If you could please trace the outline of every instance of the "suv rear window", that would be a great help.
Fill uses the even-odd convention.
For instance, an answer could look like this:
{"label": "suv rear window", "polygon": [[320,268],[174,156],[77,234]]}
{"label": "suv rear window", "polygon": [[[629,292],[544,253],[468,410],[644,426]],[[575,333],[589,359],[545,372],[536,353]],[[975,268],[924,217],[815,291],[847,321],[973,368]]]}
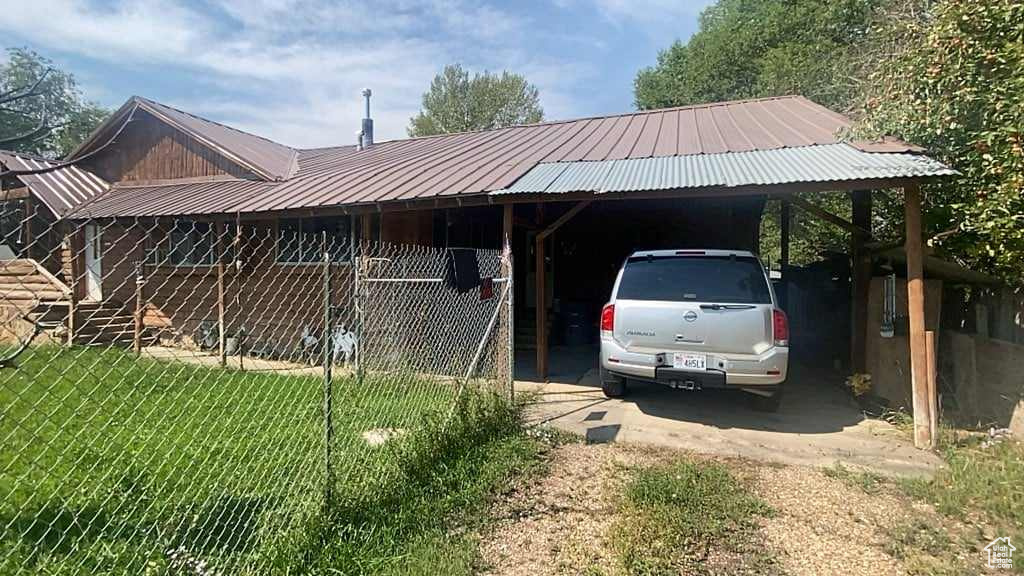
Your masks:
{"label": "suv rear window", "polygon": [[669,256],[665,257],[635,257],[627,261],[616,295],[617,299],[676,301],[694,301],[729,304],[771,304],[771,297],[760,262],[752,257],[708,256]]}

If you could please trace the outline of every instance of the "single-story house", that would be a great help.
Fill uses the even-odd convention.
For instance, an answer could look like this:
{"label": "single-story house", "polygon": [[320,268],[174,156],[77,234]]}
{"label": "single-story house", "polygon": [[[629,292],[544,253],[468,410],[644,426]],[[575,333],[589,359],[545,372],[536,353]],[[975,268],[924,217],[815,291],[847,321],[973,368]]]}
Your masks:
{"label": "single-story house", "polygon": [[[372,121],[366,122],[360,144],[300,150],[144,98],[132,97],[60,164],[22,160],[16,155],[2,155],[4,192],[37,199],[49,211],[48,229],[63,231],[63,238],[39,239],[16,218],[4,224],[3,234],[22,235],[40,254],[18,245],[12,255],[36,261],[67,288],[76,305],[108,308],[111,317],[131,313],[137,274],[165,289],[164,299],[203,293],[215,302],[217,255],[232,249],[248,255],[246,266],[272,278],[252,300],[231,302],[227,305],[284,316],[317,285],[309,272],[320,256],[317,249],[306,249],[305,239],[328,238],[348,246],[359,239],[432,246],[509,247],[514,257],[516,347],[534,351],[530,368],[543,378],[548,372],[551,345],[585,347],[596,339],[596,318],[622,260],[632,250],[656,247],[716,247],[758,250],[759,225],[766,198],[793,199],[795,206],[855,231],[855,248],[870,239],[870,189],[905,189],[908,226],[906,252],[914,381],[925,381],[919,183],[954,173],[910,144],[893,139],[864,142],[843,139],[851,120],[798,95],[635,112],[447,135],[373,142]],[[851,191],[854,219],[848,223],[792,196],[794,192]],[[854,266],[854,323],[865,333],[870,270]],[[854,363],[863,362],[864,336],[854,338]],[[152,322],[186,324],[189,319],[161,317]],[[351,252],[338,249],[335,256],[344,262]],[[208,245],[213,230],[221,249]]]}

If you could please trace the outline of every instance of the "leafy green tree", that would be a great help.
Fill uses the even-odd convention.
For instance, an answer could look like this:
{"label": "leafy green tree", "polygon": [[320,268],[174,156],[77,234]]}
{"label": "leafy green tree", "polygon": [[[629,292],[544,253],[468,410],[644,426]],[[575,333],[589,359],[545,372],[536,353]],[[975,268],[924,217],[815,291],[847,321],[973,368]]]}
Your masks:
{"label": "leafy green tree", "polygon": [[745,98],[801,94],[821,104],[840,111],[848,109],[857,92],[856,71],[862,43],[870,30],[874,13],[882,0],[721,0],[701,13],[698,31],[685,43],[678,41],[658,55],[657,65],[639,71],[635,80],[635,103],[639,109],[648,109]]}
{"label": "leafy green tree", "polygon": [[1024,283],[1024,5],[1017,0],[916,0],[895,4],[873,40],[861,105],[861,131],[868,136],[892,134],[925,147],[931,154],[958,169],[960,176],[925,187],[925,221],[933,247],[973,268],[998,272],[1014,285]]}
{"label": "leafy green tree", "polygon": [[543,121],[543,114],[537,88],[520,75],[504,71],[500,75],[487,72],[471,75],[458,64],[445,66],[443,71],[434,78],[428,91],[423,95],[421,111],[410,120],[409,135],[414,137],[494,128]]}
{"label": "leafy green tree", "polygon": [[57,69],[51,61],[30,50],[19,48],[8,49],[8,61],[0,67],[0,148],[33,153],[52,158],[60,157],[68,153],[90,133],[108,115],[108,111],[84,99],[73,75]]}
{"label": "leafy green tree", "polygon": [[[647,109],[747,98],[800,94],[835,110],[845,111],[853,107],[859,92],[858,72],[863,69],[862,48],[882,0],[720,0],[702,13],[698,31],[685,43],[677,42],[659,54],[656,66],[639,71],[635,80],[635,102],[638,108]],[[792,212],[790,262],[798,265],[816,261],[821,253],[848,251],[849,234],[834,226],[811,217],[794,208]],[[779,204],[773,201],[768,203],[762,223],[762,253],[774,262],[779,260]],[[833,213],[849,219],[851,210],[849,194],[816,194],[807,198]],[[881,231],[892,227],[878,221],[875,228]]]}

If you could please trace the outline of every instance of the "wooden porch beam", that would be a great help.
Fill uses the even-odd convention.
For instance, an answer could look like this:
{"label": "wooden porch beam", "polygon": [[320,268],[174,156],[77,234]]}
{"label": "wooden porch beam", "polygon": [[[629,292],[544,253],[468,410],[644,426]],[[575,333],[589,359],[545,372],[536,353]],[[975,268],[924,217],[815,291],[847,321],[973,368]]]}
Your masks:
{"label": "wooden porch beam", "polygon": [[541,241],[545,239],[553,233],[560,227],[593,202],[589,199],[580,202],[575,205],[553,222],[538,233],[537,240]]}
{"label": "wooden porch beam", "polygon": [[912,386],[912,401],[914,428],[914,443],[917,448],[926,449],[932,447],[934,439],[931,433],[931,419],[930,408],[934,401],[929,397],[928,374],[928,358],[925,328],[925,312],[923,272],[923,251],[921,207],[921,196],[919,187],[915,184],[904,186],[904,203],[906,234],[906,246],[909,331],[910,362]]}
{"label": "wooden porch beam", "polygon": [[546,293],[545,240],[564,224],[589,205],[593,199],[586,199],[579,202],[541,231],[535,236],[536,322],[536,369],[538,377],[543,380],[547,378],[548,364]]}
{"label": "wooden porch beam", "polygon": [[870,232],[840,217],[830,213],[821,208],[794,195],[789,198],[790,202],[802,210],[816,217],[850,232],[855,235],[866,237],[870,236]]}

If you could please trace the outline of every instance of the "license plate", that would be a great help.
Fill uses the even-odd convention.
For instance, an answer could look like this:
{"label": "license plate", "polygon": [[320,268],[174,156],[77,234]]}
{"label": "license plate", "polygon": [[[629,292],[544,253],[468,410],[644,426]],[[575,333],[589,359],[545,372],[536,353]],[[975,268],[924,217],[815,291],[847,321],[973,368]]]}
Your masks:
{"label": "license plate", "polygon": [[691,370],[706,370],[707,359],[706,354],[690,353],[674,353],[673,360],[673,368]]}

